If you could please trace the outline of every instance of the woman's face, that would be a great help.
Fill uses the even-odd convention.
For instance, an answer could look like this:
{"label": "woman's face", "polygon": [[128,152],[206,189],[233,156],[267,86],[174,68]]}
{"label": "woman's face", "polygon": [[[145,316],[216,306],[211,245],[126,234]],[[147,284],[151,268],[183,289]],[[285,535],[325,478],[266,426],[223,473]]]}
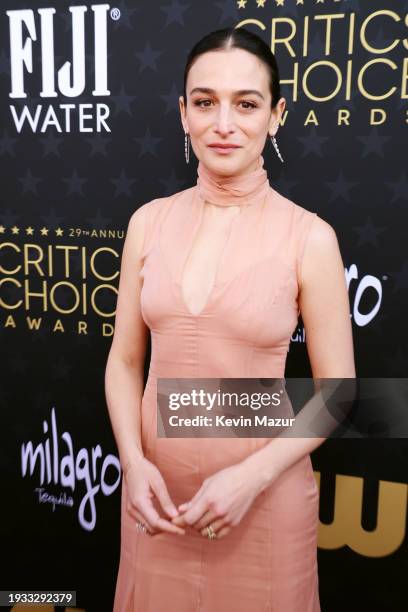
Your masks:
{"label": "woman's face", "polygon": [[[192,147],[197,158],[214,173],[223,176],[229,176],[248,173],[255,169],[257,161],[264,148],[267,136],[276,134],[280,118],[284,110],[286,101],[282,97],[275,108],[271,110],[271,95],[268,82],[268,72],[266,66],[253,54],[241,49],[234,48],[229,50],[210,51],[198,56],[189,71],[186,86],[187,106],[185,106],[183,96],[179,98],[180,112],[184,131],[190,134]],[[212,144],[237,144],[237,148],[217,150]],[[240,90],[253,90],[245,93],[239,93]]]}

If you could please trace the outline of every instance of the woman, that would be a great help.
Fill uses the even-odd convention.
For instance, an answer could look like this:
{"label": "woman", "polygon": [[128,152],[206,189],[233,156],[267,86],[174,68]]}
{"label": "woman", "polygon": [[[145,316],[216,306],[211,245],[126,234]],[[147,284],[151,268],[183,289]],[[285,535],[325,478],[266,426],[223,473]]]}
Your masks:
{"label": "woman", "polygon": [[[199,161],[197,185],[170,196],[153,200],[138,209],[130,220],[123,252],[114,336],[106,370],[106,398],[123,469],[121,519],[121,555],[113,612],[319,612],[317,559],[318,491],[309,454],[325,438],[237,438],[233,439],[157,438],[156,378],[265,378],[284,377],[287,349],[300,312],[304,323],[313,377],[354,377],[353,344],[343,264],[334,230],[322,219],[279,194],[269,183],[261,152],[269,135],[281,161],[275,137],[286,102],[280,95],[278,67],[269,47],[257,36],[242,29],[229,28],[210,33],[195,45],[188,57],[180,106],[187,163],[191,146]],[[143,394],[143,369],[148,328],[152,336],[152,354],[147,384]]]}

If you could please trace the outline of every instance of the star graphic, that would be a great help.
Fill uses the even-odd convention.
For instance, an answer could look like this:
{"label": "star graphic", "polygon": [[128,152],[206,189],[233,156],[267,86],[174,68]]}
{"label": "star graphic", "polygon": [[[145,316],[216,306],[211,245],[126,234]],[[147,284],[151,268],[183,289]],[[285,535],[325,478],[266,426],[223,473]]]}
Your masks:
{"label": "star graphic", "polygon": [[158,143],[164,139],[161,137],[152,137],[149,126],[147,126],[145,133],[143,137],[134,137],[133,139],[141,145],[141,149],[139,153],[139,159],[143,154],[149,153],[156,157],[158,156],[156,150]]}
{"label": "star graphic", "polygon": [[296,138],[303,144],[302,158],[303,157],[312,153],[313,153],[323,158],[322,145],[323,143],[329,140],[329,137],[319,136],[315,126],[310,131],[308,135],[304,137],[300,136]]}
{"label": "star graphic", "polygon": [[163,186],[163,190],[165,195],[171,195],[172,193],[180,191],[182,187],[186,182],[184,179],[180,179],[176,177],[175,172],[173,167],[170,176],[166,179],[160,179],[160,181]]}
{"label": "star graphic", "polygon": [[376,227],[372,221],[371,216],[368,216],[366,221],[364,225],[353,227],[353,230],[359,234],[359,241],[357,247],[364,245],[368,243],[373,245],[374,247],[378,247],[378,242],[377,238],[380,234],[388,229],[388,227]]}
{"label": "star graphic", "polygon": [[304,5],[304,0],[296,0],[296,5]]}
{"label": "star graphic", "polygon": [[63,178],[62,179],[63,182],[67,183],[69,190],[67,195],[74,193],[78,193],[79,195],[84,196],[82,189],[82,184],[89,180],[86,178],[80,178],[75,168],[72,173],[71,177]]}
{"label": "star graphic", "polygon": [[42,236],[48,236],[48,234],[49,230],[47,228],[43,227],[44,228],[41,228],[40,232]]}
{"label": "star graphic", "polygon": [[115,30],[121,27],[125,26],[127,29],[132,30],[133,26],[131,23],[130,18],[136,13],[140,12],[142,8],[141,4],[130,9],[129,9],[124,1],[125,0],[120,0],[120,2],[115,2],[115,6],[117,6],[120,10],[120,19],[113,22]]}
{"label": "star graphic", "polygon": [[63,230],[61,228],[57,228],[55,231],[56,236],[63,236]]}
{"label": "star graphic", "polygon": [[92,157],[98,154],[100,154],[106,157],[108,154],[106,150],[107,145],[110,144],[112,139],[103,134],[94,134],[93,136],[88,138],[83,138],[87,143],[91,145],[91,150],[89,154]]}
{"label": "star graphic", "polygon": [[14,223],[15,223],[18,217],[19,216],[14,213],[14,211],[12,212],[10,208],[6,208],[8,209],[4,209],[4,212],[0,214],[0,218],[5,225],[10,226]]}
{"label": "star graphic", "polygon": [[238,5],[238,9],[245,9],[247,2],[247,0],[238,0],[237,5]]}
{"label": "star graphic", "polygon": [[227,2],[223,1],[221,2],[215,2],[214,5],[222,11],[221,15],[219,19],[219,23],[224,23],[222,22],[228,21],[232,25],[239,17],[238,9],[233,2]]}
{"label": "star graphic", "polygon": [[28,190],[36,195],[37,195],[37,191],[36,184],[43,180],[42,178],[36,177],[33,176],[30,169],[28,169],[26,173],[25,177],[18,177],[18,180],[22,183],[23,187],[23,194],[25,194]]}
{"label": "star graphic", "polygon": [[279,6],[284,6],[284,0],[275,0],[276,4],[279,8]]}
{"label": "star graphic", "polygon": [[15,155],[14,146],[18,139],[17,138],[13,138],[8,135],[8,130],[4,128],[3,133],[3,137],[0,138],[0,155],[5,155],[3,154],[7,153],[13,157],[15,157]]}
{"label": "star graphic", "polygon": [[365,144],[362,155],[365,157],[371,153],[374,153],[383,158],[384,158],[384,154],[383,147],[384,143],[391,140],[391,136],[381,135],[377,127],[372,127],[372,128],[367,136],[357,136],[358,140]]}
{"label": "star graphic", "polygon": [[26,228],[26,234],[29,235],[33,235],[34,233],[34,229],[30,226]]}
{"label": "star graphic", "polygon": [[178,0],[173,0],[171,5],[160,7],[162,11],[164,11],[167,15],[167,19],[164,27],[166,27],[173,23],[178,23],[183,26],[185,26],[183,16],[184,12],[190,8],[190,6],[186,4],[180,4]]}
{"label": "star graphic", "polygon": [[403,289],[408,289],[408,262],[404,261],[401,269],[397,272],[391,274],[392,278],[396,280],[396,283],[394,287],[394,292]]}
{"label": "star graphic", "polygon": [[19,233],[19,228],[16,226],[14,226],[10,229],[12,230],[12,234],[18,235]]}
{"label": "star graphic", "polygon": [[146,42],[144,50],[139,52],[135,51],[134,55],[140,60],[141,64],[139,68],[139,72],[143,71],[147,67],[149,67],[156,71],[157,71],[156,59],[161,55],[162,55],[163,51],[154,51],[151,47],[150,43]]}
{"label": "star graphic", "polygon": [[116,197],[121,194],[128,195],[130,198],[132,194],[130,190],[131,185],[136,182],[136,179],[129,179],[126,175],[124,170],[122,169],[120,176],[117,179],[113,178],[109,180],[115,185],[116,189],[114,195]]}
{"label": "star graphic", "polygon": [[43,157],[45,157],[51,153],[58,157],[61,157],[61,155],[58,148],[63,144],[63,138],[55,136],[54,132],[49,131],[46,137],[38,139],[44,145]]}
{"label": "star graphic", "polygon": [[292,197],[292,193],[293,187],[297,185],[299,181],[291,181],[282,173],[280,177],[274,181],[274,183],[279,193],[290,199]]}
{"label": "star graphic", "polygon": [[112,222],[112,218],[108,218],[101,215],[101,212],[99,208],[98,208],[95,216],[91,218],[86,218],[89,223],[91,227],[99,229],[104,229]]}
{"label": "star graphic", "polygon": [[256,0],[257,4],[257,8],[264,8],[265,2],[265,0]]}
{"label": "star graphic", "polygon": [[0,225],[0,234],[4,234],[5,232],[5,227],[2,225]]}
{"label": "star graphic", "polygon": [[137,99],[138,96],[131,96],[125,93],[125,89],[123,83],[121,86],[120,93],[117,95],[111,95],[111,99],[112,99],[115,105],[115,111],[114,115],[117,116],[120,112],[124,112],[131,116],[132,116],[132,112],[130,106],[133,101]]}
{"label": "star graphic", "polygon": [[167,114],[172,110],[179,111],[179,103],[178,99],[180,94],[174,82],[173,81],[172,87],[169,93],[165,94],[161,94],[160,97],[162,99],[166,102],[166,108],[164,112]]}
{"label": "star graphic", "polygon": [[390,182],[386,182],[393,192],[393,197],[392,195],[391,203],[393,203],[397,200],[402,200],[403,202],[407,201],[408,197],[408,184],[407,175],[405,172],[400,175],[399,181]]}
{"label": "star graphic", "polygon": [[340,198],[350,203],[351,199],[349,192],[354,186],[358,185],[358,182],[347,181],[344,176],[342,171],[340,171],[335,181],[330,182],[325,180],[325,184],[328,185],[332,192],[331,196],[329,200],[330,202],[338,198]]}

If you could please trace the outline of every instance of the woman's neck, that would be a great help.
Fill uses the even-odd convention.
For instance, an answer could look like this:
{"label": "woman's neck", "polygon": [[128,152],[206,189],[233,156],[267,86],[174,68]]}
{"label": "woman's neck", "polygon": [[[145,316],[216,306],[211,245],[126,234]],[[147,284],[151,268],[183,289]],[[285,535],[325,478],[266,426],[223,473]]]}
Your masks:
{"label": "woman's neck", "polygon": [[248,173],[231,176],[221,176],[214,173],[200,161],[197,170],[197,186],[199,194],[202,200],[220,206],[252,205],[257,203],[263,201],[270,186],[266,170],[264,168],[264,160],[262,155],[258,158],[256,168]]}

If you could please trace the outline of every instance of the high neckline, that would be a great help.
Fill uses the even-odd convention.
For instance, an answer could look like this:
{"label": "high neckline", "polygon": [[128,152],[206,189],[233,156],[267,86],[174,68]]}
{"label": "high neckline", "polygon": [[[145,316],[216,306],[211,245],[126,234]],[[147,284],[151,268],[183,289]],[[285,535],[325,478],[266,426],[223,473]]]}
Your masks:
{"label": "high neckline", "polygon": [[220,206],[252,205],[257,203],[263,201],[270,186],[267,173],[264,167],[264,159],[261,154],[258,159],[257,167],[250,173],[237,176],[227,177],[221,177],[215,174],[199,161],[197,172],[198,176],[197,181],[197,186],[199,195],[202,200]]}

